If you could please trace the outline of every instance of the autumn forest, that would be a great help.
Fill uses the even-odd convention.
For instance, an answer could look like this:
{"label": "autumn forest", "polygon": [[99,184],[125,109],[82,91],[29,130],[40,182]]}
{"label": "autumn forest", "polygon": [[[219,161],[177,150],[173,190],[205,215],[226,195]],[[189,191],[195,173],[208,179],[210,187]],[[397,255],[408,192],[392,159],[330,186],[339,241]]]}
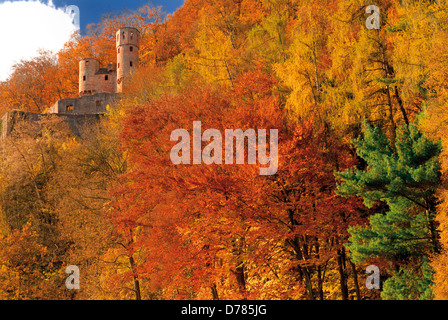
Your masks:
{"label": "autumn forest", "polygon": [[[115,30],[133,26],[141,31],[139,68],[125,81],[123,98],[83,130],[82,136],[75,135],[60,117],[44,117],[40,123],[17,125],[13,134],[0,141],[0,300],[69,300],[170,300],[174,299],[233,300],[448,300],[448,102],[448,1],[346,0],[187,0],[174,14],[165,14],[162,8],[147,4],[136,10],[106,14],[99,24],[90,24],[86,36],[75,33],[60,52],[41,51],[37,57],[17,63],[8,79],[0,83],[0,116],[13,109],[44,114],[56,100],[78,96],[78,61],[93,56],[105,65],[116,59]],[[176,144],[169,135],[180,127],[192,133],[193,121],[200,121],[203,129],[278,130],[278,168],[273,175],[260,175],[261,163],[220,164],[216,163],[173,164],[169,153]],[[68,290],[65,284],[67,266],[79,267],[80,290]],[[378,267],[380,288],[367,288],[367,266]],[[369,5],[379,8],[379,28],[369,28]]]}

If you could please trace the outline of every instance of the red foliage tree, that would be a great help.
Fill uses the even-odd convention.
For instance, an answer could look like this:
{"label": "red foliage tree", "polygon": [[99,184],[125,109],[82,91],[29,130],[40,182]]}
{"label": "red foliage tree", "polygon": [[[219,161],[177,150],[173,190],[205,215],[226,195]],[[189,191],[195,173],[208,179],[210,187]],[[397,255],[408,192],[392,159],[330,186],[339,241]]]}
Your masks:
{"label": "red foliage tree", "polygon": [[[219,298],[275,298],[298,297],[303,294],[302,279],[306,285],[309,298],[315,298],[317,291],[322,296],[322,274],[318,278],[318,289],[312,288],[311,273],[323,273],[319,268],[331,259],[337,259],[343,255],[342,245],[346,238],[346,225],[359,222],[357,201],[337,197],[334,192],[335,182],[333,171],[353,165],[353,157],[324,130],[312,130],[311,120],[293,129],[285,121],[280,101],[274,93],[275,79],[259,70],[240,76],[232,89],[214,90],[204,85],[191,87],[179,94],[166,94],[144,106],[131,111],[126,117],[122,134],[123,147],[129,151],[132,169],[121,177],[120,187],[115,188],[117,199],[114,216],[116,225],[125,233],[132,231],[134,253],[140,254],[139,276],[150,280],[152,291],[163,288],[169,297],[188,298],[196,297]],[[169,152],[175,143],[169,140],[172,130],[182,128],[192,133],[193,121],[201,121],[202,129],[214,128],[223,133],[225,129],[274,129],[279,130],[279,169],[274,176],[260,176],[260,163],[249,165],[246,147],[245,164],[188,164],[172,165]]]}

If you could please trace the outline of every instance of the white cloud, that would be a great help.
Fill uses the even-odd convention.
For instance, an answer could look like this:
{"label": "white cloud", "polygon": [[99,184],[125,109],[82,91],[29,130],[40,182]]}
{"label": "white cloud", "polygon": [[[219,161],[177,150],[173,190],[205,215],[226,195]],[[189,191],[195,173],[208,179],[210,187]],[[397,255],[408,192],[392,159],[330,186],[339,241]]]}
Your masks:
{"label": "white cloud", "polygon": [[72,32],[76,30],[71,17],[66,13],[64,8],[59,9],[55,7],[51,1],[44,3],[38,0],[30,1],[9,1],[3,2],[0,0],[0,28],[1,32],[0,41],[0,81],[5,80],[10,74],[12,65],[22,59],[28,59],[37,55],[37,50],[40,49],[50,50],[56,52],[63,47],[64,43],[69,39]]}

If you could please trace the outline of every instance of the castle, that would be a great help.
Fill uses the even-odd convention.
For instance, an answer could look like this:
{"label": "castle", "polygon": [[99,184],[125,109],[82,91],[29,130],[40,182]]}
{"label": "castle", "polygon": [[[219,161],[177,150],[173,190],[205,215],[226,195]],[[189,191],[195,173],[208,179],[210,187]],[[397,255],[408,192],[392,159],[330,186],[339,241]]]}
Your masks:
{"label": "castle", "polygon": [[[130,27],[120,28],[116,33],[116,45],[117,63],[108,63],[107,67],[102,67],[97,59],[93,58],[85,58],[79,62],[79,98],[61,99],[48,109],[47,113],[64,116],[64,118],[76,134],[79,134],[80,128],[88,119],[94,119],[96,115],[108,112],[107,107],[120,99],[123,89],[124,79],[138,68],[139,48],[140,33],[138,29]],[[21,111],[9,111],[1,118],[0,129],[1,137],[4,138],[12,132],[15,123],[19,121],[37,121],[46,114],[38,114]]]}
{"label": "castle", "polygon": [[53,106],[49,108],[48,113],[71,114],[93,114],[106,112],[106,105],[118,98],[119,94],[123,92],[123,80],[135,70],[138,68],[138,59],[140,32],[135,28],[128,27],[119,29],[116,33],[116,44],[117,62],[108,64],[105,68],[101,67],[100,62],[93,58],[85,58],[79,62],[79,92],[80,98],[59,100]]}

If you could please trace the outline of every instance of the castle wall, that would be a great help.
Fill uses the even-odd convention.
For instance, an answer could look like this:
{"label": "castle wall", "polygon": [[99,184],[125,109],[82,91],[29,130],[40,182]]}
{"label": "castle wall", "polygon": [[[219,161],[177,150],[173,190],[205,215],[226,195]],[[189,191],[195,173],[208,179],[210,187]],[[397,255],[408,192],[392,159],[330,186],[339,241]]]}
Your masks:
{"label": "castle wall", "polygon": [[63,99],[58,101],[49,109],[48,113],[67,114],[94,114],[103,113],[107,112],[107,106],[116,103],[120,98],[120,94],[102,93],[95,93],[97,94],[83,96],[79,98],[67,99]]}
{"label": "castle wall", "polygon": [[95,88],[95,92],[98,93],[115,93],[116,91],[115,82],[116,76],[116,72],[111,72],[106,74],[104,73],[96,74],[95,77],[95,81],[96,83]]}
{"label": "castle wall", "polygon": [[40,116],[40,114],[33,113],[16,110],[8,112],[0,119],[1,139],[2,137],[2,139],[9,135],[13,130],[15,125],[19,122],[24,121],[31,122],[38,121]]}
{"label": "castle wall", "polygon": [[[15,110],[6,113],[0,120],[1,132],[1,139],[3,139],[10,135],[14,131],[15,127],[19,122],[36,123],[45,117],[52,116],[47,114],[39,114]],[[81,115],[67,114],[54,114],[53,116],[61,117],[68,125],[74,134],[78,136],[82,136],[84,128],[101,119],[102,118],[95,114],[85,114]]]}

